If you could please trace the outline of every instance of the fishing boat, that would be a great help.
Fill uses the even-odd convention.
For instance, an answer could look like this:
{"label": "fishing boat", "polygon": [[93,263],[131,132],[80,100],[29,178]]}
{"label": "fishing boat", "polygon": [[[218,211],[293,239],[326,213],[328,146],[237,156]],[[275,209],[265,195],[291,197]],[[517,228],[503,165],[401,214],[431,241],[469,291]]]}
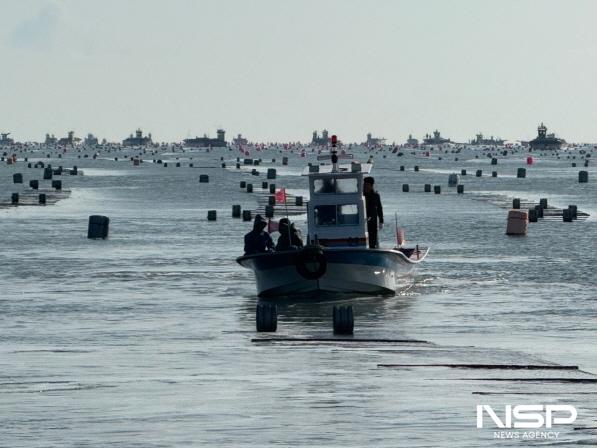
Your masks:
{"label": "fishing boat", "polygon": [[364,177],[372,170],[372,163],[360,163],[352,159],[352,155],[343,154],[341,159],[349,159],[349,163],[339,163],[336,136],[332,136],[331,155],[321,156],[317,160],[331,161],[331,163],[310,164],[302,174],[308,178],[310,197],[307,207],[308,234],[304,248],[285,251],[266,252],[241,256],[236,260],[240,265],[253,271],[255,275],[258,295],[264,297],[306,295],[317,293],[395,294],[397,288],[405,285],[407,278],[415,266],[425,258],[429,248],[417,246],[410,248],[403,247],[398,240],[396,247],[385,249],[373,249],[368,247],[367,221],[363,188]]}

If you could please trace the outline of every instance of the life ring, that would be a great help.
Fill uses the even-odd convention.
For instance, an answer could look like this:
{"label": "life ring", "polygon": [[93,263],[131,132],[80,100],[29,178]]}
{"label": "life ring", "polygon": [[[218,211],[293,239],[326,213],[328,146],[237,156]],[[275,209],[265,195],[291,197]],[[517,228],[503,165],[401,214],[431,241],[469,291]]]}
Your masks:
{"label": "life ring", "polygon": [[296,255],[295,264],[297,271],[302,277],[308,280],[316,280],[322,277],[325,273],[327,269],[327,260],[321,246],[306,246]]}

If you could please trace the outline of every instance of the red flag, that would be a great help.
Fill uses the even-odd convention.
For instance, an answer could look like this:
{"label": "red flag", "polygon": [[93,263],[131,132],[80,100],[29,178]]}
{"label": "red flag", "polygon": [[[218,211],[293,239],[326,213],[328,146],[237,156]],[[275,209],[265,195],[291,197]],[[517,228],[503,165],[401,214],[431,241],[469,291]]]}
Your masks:
{"label": "red flag", "polygon": [[286,203],[286,193],[284,188],[277,190],[275,194],[275,199],[277,203]]}

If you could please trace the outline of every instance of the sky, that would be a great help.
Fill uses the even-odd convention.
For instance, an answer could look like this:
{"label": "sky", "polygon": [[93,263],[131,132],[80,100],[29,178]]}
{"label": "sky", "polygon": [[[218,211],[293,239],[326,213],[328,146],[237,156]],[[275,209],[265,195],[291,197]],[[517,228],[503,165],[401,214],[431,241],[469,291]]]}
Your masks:
{"label": "sky", "polygon": [[47,132],[62,136],[72,129],[79,137],[89,133],[118,142],[140,127],[157,141],[177,141],[205,133],[214,137],[218,126],[227,130],[227,138],[241,133],[251,141],[309,141],[314,130],[327,129],[344,141],[362,142],[367,132],[402,144],[410,134],[420,138],[436,129],[456,141],[469,141],[477,132],[509,139],[532,139],[541,121],[558,136],[574,142],[597,142],[597,1],[587,0],[65,0],[0,0],[0,132],[11,132],[16,141],[42,141]]}

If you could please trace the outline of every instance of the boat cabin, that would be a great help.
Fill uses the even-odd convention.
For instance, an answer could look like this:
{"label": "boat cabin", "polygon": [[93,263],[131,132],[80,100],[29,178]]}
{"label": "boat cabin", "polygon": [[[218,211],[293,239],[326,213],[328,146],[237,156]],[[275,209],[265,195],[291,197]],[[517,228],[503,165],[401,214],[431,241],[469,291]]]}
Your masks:
{"label": "boat cabin", "polygon": [[363,178],[371,171],[372,165],[355,162],[344,164],[337,164],[337,156],[333,152],[332,157],[333,164],[309,165],[302,174],[309,176],[309,186],[310,198],[307,209],[308,234],[307,239],[310,244],[317,244],[328,247],[355,246],[367,247],[368,241],[365,204],[363,193]]}

